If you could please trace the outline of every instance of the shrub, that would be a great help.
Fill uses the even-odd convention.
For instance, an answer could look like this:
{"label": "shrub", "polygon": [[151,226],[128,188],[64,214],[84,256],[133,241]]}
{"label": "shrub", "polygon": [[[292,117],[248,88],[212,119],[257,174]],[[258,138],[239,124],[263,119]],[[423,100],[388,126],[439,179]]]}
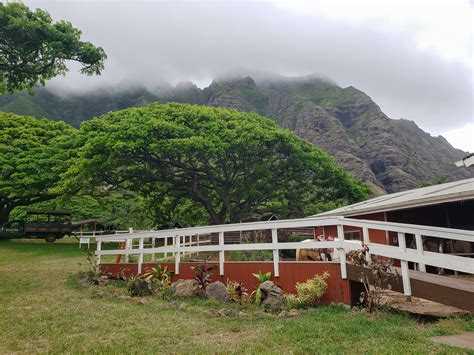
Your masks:
{"label": "shrub", "polygon": [[247,292],[247,289],[243,286],[242,282],[231,281],[227,280],[226,288],[229,293],[231,301],[236,302],[237,302],[241,305],[249,299],[249,296]]}
{"label": "shrub", "polygon": [[208,284],[210,284],[212,280],[211,281],[212,272],[215,270],[216,266],[214,265],[209,264],[209,258],[204,261],[204,262],[190,268],[195,271],[195,279],[198,283],[197,288],[200,293],[203,293]]}
{"label": "shrub", "polygon": [[167,265],[163,267],[159,264],[154,268],[149,269],[143,276],[143,279],[151,281],[152,286],[154,290],[160,290],[167,289],[171,287],[171,278],[174,272],[168,271]]}
{"label": "shrub", "polygon": [[[365,291],[361,292],[360,299],[361,305],[364,306],[371,312],[381,307],[382,291],[385,289],[391,289],[391,283],[398,279],[398,274],[395,269],[393,269],[391,262],[373,256],[370,260],[366,257],[370,247],[364,244],[362,249],[352,251],[347,254],[347,260],[354,265],[369,269],[370,273],[364,272],[363,268],[358,274],[360,282],[363,284]],[[369,275],[372,276],[373,287],[370,287],[371,281]]]}
{"label": "shrub", "polygon": [[297,294],[286,294],[285,297],[287,305],[290,308],[309,307],[318,305],[321,299],[325,293],[327,289],[327,283],[326,281],[329,276],[329,272],[325,272],[321,275],[316,275],[312,278],[302,283],[297,283],[296,286]]}

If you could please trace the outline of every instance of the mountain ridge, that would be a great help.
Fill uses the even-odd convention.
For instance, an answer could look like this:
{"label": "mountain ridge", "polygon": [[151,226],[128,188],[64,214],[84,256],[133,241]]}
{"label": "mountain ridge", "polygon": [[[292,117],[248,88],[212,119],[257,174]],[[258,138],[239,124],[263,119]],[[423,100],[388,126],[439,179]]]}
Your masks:
{"label": "mountain ridge", "polygon": [[144,88],[135,88],[128,90],[99,91],[82,94],[61,96],[45,89],[38,90],[35,97],[22,93],[0,97],[0,110],[65,121],[77,127],[81,121],[112,111],[134,106],[142,106],[154,101],[165,102],[172,101],[229,108],[257,113],[270,118],[281,126],[294,132],[330,154],[335,160],[356,177],[366,182],[376,194],[387,192],[395,192],[417,187],[424,183],[435,183],[440,176],[455,180],[472,177],[472,173],[465,169],[455,167],[454,162],[462,158],[466,153],[451,146],[442,136],[434,137],[417,126],[413,121],[392,119],[385,115],[377,104],[365,93],[352,86],[341,88],[331,81],[313,76],[290,78],[279,76],[254,79],[249,76],[215,79],[208,87],[202,89],[190,82],[184,82],[152,92]]}

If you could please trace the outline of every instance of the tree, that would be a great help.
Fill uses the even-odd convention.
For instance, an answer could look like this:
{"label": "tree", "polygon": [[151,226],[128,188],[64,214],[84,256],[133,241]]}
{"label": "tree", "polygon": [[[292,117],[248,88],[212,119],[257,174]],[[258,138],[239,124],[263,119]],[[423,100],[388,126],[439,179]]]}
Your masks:
{"label": "tree", "polygon": [[332,206],[359,201],[367,196],[367,188],[347,174],[327,155],[289,131],[280,128],[272,121],[253,113],[245,113],[224,109],[173,103],[164,105],[153,104],[142,108],[133,108],[110,113],[83,123],[80,131],[84,144],[74,165],[67,174],[74,180],[106,191],[117,187],[137,191],[158,204],[168,199],[192,202],[208,213],[208,223],[217,224],[233,222],[271,212],[279,213],[283,217],[301,217],[308,213],[308,206]]}
{"label": "tree", "polygon": [[59,194],[53,190],[60,179],[60,175],[67,169],[67,163],[75,151],[74,147],[77,130],[63,122],[57,122],[0,112],[0,223],[5,223],[13,209],[19,206],[25,206],[55,198]]}
{"label": "tree", "polygon": [[0,93],[11,92],[27,89],[32,93],[32,88],[39,83],[45,85],[45,81],[60,75],[64,75],[68,70],[65,61],[76,61],[82,65],[81,73],[88,75],[99,75],[104,67],[103,63],[107,56],[102,48],[96,47],[91,43],[80,41],[81,31],[73,27],[71,23],[64,21],[53,23],[51,17],[46,11],[39,9],[33,12],[26,6],[20,3],[12,3],[4,5],[0,4]]}

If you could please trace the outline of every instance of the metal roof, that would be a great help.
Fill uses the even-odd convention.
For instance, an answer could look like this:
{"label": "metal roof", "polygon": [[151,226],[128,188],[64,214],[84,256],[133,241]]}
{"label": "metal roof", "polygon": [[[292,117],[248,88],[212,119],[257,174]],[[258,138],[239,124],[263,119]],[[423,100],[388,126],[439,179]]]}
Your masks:
{"label": "metal roof", "polygon": [[461,201],[474,199],[474,178],[463,180],[415,189],[381,196],[361,202],[322,213],[314,216],[342,216],[347,217],[370,213],[389,211],[411,208],[448,202]]}

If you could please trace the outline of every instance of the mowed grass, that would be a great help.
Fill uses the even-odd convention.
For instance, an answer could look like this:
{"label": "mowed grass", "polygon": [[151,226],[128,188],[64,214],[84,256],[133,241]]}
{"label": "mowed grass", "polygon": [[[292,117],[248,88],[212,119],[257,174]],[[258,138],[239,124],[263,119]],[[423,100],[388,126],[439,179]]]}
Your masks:
{"label": "mowed grass", "polygon": [[253,314],[241,318],[223,317],[219,318],[211,317],[204,312],[207,308],[219,309],[223,306],[210,302],[190,299],[186,308],[179,310],[168,306],[166,301],[149,297],[144,304],[110,296],[98,297],[96,292],[76,286],[75,276],[86,259],[84,252],[79,250],[77,244],[64,240],[49,244],[40,241],[25,240],[0,242],[0,353],[35,353],[40,352],[63,353],[270,353],[428,353],[439,352],[444,353],[467,352],[467,350],[432,343],[429,338],[435,335],[453,334],[474,329],[474,322],[472,318],[442,320],[438,322],[420,323],[403,314],[384,313],[369,317],[359,310],[348,310],[343,307],[321,307],[296,318],[263,318]]}

